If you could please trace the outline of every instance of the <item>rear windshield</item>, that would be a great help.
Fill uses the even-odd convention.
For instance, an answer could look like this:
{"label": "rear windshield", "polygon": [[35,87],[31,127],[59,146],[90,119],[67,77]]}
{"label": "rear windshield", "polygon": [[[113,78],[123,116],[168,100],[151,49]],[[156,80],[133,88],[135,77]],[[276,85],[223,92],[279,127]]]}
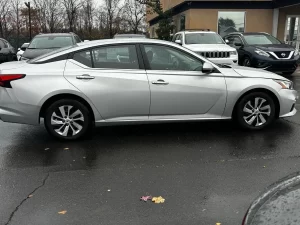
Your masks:
{"label": "rear windshield", "polygon": [[73,46],[69,46],[62,48],[60,48],[54,51],[52,51],[48,53],[42,55],[33,59],[27,61],[27,63],[34,63],[40,61],[41,61],[45,58],[50,57],[48,56],[54,55],[58,53],[62,52],[66,50],[71,49],[78,46],[79,45],[71,45]]}
{"label": "rear windshield", "polygon": [[258,34],[254,34],[252,35],[245,35],[244,37],[247,43],[247,44],[252,45],[262,45],[277,44],[281,44],[281,42],[274,37],[270,35]]}
{"label": "rear windshield", "polygon": [[185,34],[185,43],[188,44],[224,44],[224,42],[223,40],[218,34],[214,33],[192,33],[190,34]]}
{"label": "rear windshield", "polygon": [[59,48],[73,45],[73,42],[72,37],[68,36],[41,36],[39,37],[35,37],[30,44],[28,48],[31,49],[48,49]]}

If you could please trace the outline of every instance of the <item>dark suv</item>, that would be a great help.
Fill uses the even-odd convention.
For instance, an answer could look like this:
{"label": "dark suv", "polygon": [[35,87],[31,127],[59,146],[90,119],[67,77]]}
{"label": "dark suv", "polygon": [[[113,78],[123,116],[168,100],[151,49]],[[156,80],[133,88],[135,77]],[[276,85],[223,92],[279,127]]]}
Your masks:
{"label": "dark suv", "polygon": [[17,57],[15,49],[11,46],[9,42],[4,39],[0,38],[0,63],[12,61],[16,61],[17,59]]}
{"label": "dark suv", "polygon": [[237,49],[239,57],[239,65],[245,66],[259,68],[274,72],[280,72],[286,75],[290,75],[294,73],[297,68],[297,62],[299,59],[299,52],[291,46],[283,43],[271,35],[266,33],[232,33],[224,37],[225,42],[229,45]]}
{"label": "dark suv", "polygon": [[35,36],[30,43],[28,47],[23,54],[21,58],[21,60],[25,60],[32,59],[39,56],[50,52],[55,50],[59,48],[75,45],[77,43],[82,42],[81,40],[76,34],[72,33],[50,33],[46,34],[40,34]]}

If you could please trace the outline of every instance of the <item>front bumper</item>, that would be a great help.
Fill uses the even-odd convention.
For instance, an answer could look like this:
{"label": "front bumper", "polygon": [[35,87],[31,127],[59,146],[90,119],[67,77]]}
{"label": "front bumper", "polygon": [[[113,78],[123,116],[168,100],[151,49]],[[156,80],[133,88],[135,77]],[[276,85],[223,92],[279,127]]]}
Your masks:
{"label": "front bumper", "polygon": [[234,65],[238,65],[238,57],[232,57],[228,58],[207,58],[211,61],[217,64],[221,64]]}
{"label": "front bumper", "polygon": [[269,58],[263,57],[257,57],[259,58],[254,58],[252,61],[252,66],[256,68],[264,69],[273,72],[285,72],[290,73],[294,72],[297,68],[298,67],[298,63],[297,62],[298,58],[289,60],[277,60]]}
{"label": "front bumper", "polygon": [[289,117],[293,116],[297,113],[297,109],[295,107],[296,102],[299,97],[298,92],[295,90],[291,90],[283,89],[278,92],[280,96],[280,112],[279,117],[283,118],[284,117]]}

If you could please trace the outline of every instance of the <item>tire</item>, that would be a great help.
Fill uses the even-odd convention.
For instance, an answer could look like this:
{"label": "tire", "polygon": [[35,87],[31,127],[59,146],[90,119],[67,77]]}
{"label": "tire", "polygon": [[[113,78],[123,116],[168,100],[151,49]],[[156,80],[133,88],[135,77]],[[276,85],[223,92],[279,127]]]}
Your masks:
{"label": "tire", "polygon": [[47,130],[50,134],[57,138],[65,140],[75,140],[80,138],[87,134],[87,133],[93,126],[91,114],[86,106],[80,102],[76,100],[70,99],[63,99],[55,102],[48,107],[45,112],[45,118],[44,122]]}
{"label": "tire", "polygon": [[[235,114],[236,118],[234,118],[242,128],[253,130],[259,130],[264,128],[271,124],[275,119],[275,110],[276,110],[274,101],[270,95],[266,93],[262,92],[254,92],[248,94],[241,98],[239,102],[237,103],[236,110]],[[255,107],[255,103],[256,105],[258,107]],[[257,101],[257,103],[254,102]]]}
{"label": "tire", "polygon": [[251,67],[252,65],[251,59],[247,56],[245,56],[243,60],[243,61],[242,65],[246,67]]}

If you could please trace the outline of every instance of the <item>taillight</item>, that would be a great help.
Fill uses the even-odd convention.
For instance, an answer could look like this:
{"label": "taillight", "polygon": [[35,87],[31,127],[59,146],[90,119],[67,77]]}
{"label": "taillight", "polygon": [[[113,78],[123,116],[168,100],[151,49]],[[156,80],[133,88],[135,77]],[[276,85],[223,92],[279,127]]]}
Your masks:
{"label": "taillight", "polygon": [[24,78],[27,75],[23,74],[0,74],[0,86],[2,87],[11,88],[11,86],[10,82],[16,80]]}

